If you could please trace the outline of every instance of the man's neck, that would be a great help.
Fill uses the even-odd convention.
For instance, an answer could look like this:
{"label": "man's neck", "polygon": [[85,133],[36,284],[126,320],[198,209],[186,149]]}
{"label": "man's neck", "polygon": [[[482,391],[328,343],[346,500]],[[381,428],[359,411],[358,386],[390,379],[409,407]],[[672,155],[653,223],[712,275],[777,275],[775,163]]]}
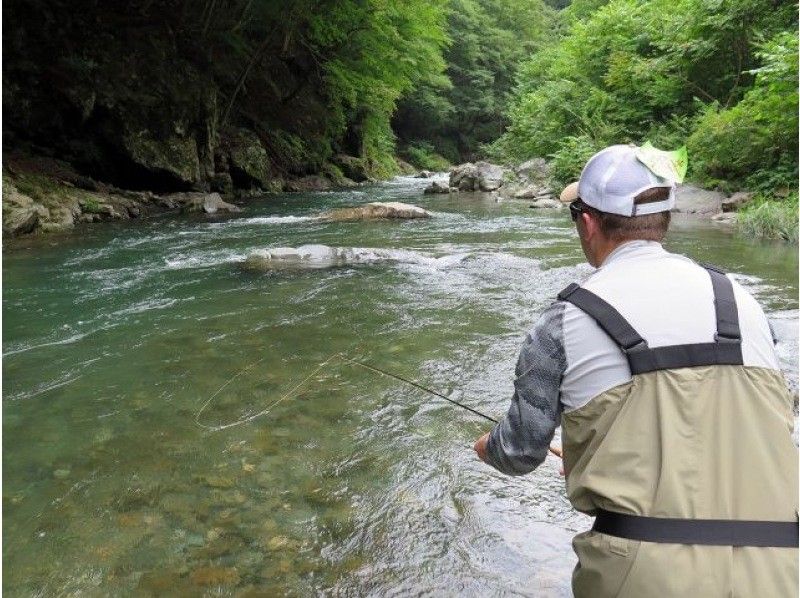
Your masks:
{"label": "man's neck", "polygon": [[633,239],[631,240],[627,240],[611,243],[610,242],[606,248],[605,244],[602,248],[602,256],[599,252],[597,255],[598,260],[596,268],[605,265],[611,255],[616,253],[618,249],[622,248],[624,246],[634,244],[646,246],[661,246],[661,244],[655,241],[639,239]]}

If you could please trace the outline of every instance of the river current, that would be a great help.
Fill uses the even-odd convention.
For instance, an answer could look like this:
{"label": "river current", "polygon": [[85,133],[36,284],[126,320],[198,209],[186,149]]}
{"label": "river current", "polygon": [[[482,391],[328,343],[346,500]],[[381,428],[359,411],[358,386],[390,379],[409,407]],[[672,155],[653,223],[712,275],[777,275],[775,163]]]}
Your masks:
{"label": "river current", "polygon": [[[524,335],[562,287],[589,274],[567,211],[536,211],[523,201],[497,202],[491,194],[422,195],[426,180],[400,178],[352,191],[268,196],[251,202],[243,213],[226,217],[161,217],[139,222],[90,226],[68,237],[15,242],[3,254],[3,590],[10,596],[204,595],[387,596],[569,596],[569,577],[575,561],[569,541],[591,521],[571,511],[554,456],[529,475],[511,479],[478,462],[470,446],[488,422],[409,386],[333,359],[314,370],[338,351],[417,380],[499,419],[508,407],[517,352]],[[666,247],[733,272],[764,305],[780,340],[777,348],[791,388],[797,390],[798,247],[747,240],[713,223],[676,217]],[[252,250],[305,244],[390,250],[398,259],[331,268],[250,272],[239,264]],[[429,220],[327,223],[312,219],[320,210],[378,200],[411,202],[434,212]],[[258,414],[249,422],[212,431]],[[310,375],[296,393],[285,394]]]}

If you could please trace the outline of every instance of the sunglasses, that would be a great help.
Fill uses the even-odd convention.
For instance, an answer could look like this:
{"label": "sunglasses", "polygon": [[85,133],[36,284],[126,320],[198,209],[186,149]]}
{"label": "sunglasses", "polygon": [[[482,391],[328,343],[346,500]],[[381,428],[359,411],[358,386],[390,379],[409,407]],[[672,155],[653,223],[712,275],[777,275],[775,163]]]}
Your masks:
{"label": "sunglasses", "polygon": [[569,204],[570,215],[573,222],[577,222],[577,221],[581,213],[591,213],[592,208],[584,203],[578,198]]}

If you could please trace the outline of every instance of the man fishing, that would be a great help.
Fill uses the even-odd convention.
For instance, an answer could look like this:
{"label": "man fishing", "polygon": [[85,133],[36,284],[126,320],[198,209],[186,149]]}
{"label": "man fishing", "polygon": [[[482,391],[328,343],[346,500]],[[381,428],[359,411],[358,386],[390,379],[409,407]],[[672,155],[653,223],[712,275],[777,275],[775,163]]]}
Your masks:
{"label": "man fishing", "polygon": [[791,439],[793,424],[792,400],[779,367],[767,318],[752,296],[720,270],[665,251],[661,246],[675,201],[675,181],[644,148],[617,145],[595,154],[585,165],[579,181],[564,190],[586,259],[597,270],[581,285],[571,284],[543,314],[525,339],[516,368],[515,391],[507,416],[474,444],[480,459],[508,475],[528,474],[543,462],[557,426],[562,426],[563,460],[568,498],[577,510],[596,517],[592,530],[576,535],[572,545],[579,559],[571,583],[577,597],[643,596],[794,596],[798,587],[798,452]]}

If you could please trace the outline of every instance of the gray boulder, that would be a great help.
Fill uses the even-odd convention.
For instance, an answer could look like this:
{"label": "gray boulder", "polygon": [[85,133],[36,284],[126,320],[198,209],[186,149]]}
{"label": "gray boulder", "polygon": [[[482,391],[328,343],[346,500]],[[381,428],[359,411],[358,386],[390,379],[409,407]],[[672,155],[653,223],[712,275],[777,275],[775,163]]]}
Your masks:
{"label": "gray boulder", "polygon": [[488,163],[489,162],[479,162],[475,164],[479,174],[478,183],[480,191],[495,191],[503,185],[504,170],[501,166]]}
{"label": "gray boulder", "polygon": [[157,175],[165,175],[180,183],[187,185],[194,185],[200,181],[200,163],[198,155],[196,142],[192,137],[175,135],[164,137],[157,135],[146,129],[134,131],[129,131],[122,137],[122,144],[127,155],[136,164]]}
{"label": "gray boulder", "polygon": [[398,202],[373,202],[360,206],[333,210],[320,215],[319,219],[324,221],[341,222],[348,222],[365,220],[388,219],[407,219],[426,218],[430,217],[430,213],[422,208],[409,204]]}
{"label": "gray boulder", "polygon": [[722,201],[721,206],[723,212],[735,212],[739,210],[752,200],[755,195],[753,192],[744,192],[740,191],[740,192],[735,193],[728,198]]}
{"label": "gray boulder", "polygon": [[451,189],[445,181],[438,181],[434,180],[429,186],[424,189],[423,194],[443,194],[450,193]]}
{"label": "gray boulder", "polygon": [[379,249],[334,247],[323,245],[314,244],[301,246],[296,248],[284,247],[257,250],[248,255],[241,265],[245,269],[255,271],[269,271],[283,269],[326,268],[345,264],[364,263],[370,263],[383,260],[394,260],[399,257],[393,250]]}
{"label": "gray boulder", "polygon": [[208,214],[213,214],[219,212],[229,212],[233,213],[242,211],[238,206],[225,202],[218,193],[187,192],[185,193],[176,193],[163,196],[159,198],[160,205],[178,207],[184,212],[202,212]]}
{"label": "gray boulder", "polygon": [[720,212],[722,203],[725,198],[723,193],[716,191],[706,190],[692,185],[684,184],[678,186],[676,197],[676,202],[675,211],[681,213],[696,214],[702,216],[709,217]]}
{"label": "gray boulder", "polygon": [[286,190],[292,192],[314,192],[325,191],[331,189],[332,185],[330,180],[324,177],[316,175],[310,175],[286,182]]}
{"label": "gray boulder", "polygon": [[228,158],[227,163],[232,181],[237,186],[245,188],[251,187],[266,188],[270,185],[269,158],[258,136],[252,131],[244,129],[236,129],[226,134],[224,145]]}
{"label": "gray boulder", "polygon": [[449,186],[457,188],[463,191],[493,191],[499,189],[503,184],[503,180],[505,171],[501,166],[485,162],[478,162],[474,164],[467,163],[454,167],[450,173]]}
{"label": "gray boulder", "polygon": [[521,181],[529,183],[543,183],[550,178],[551,170],[547,162],[542,158],[533,158],[521,164],[514,169],[515,173]]}
{"label": "gray boulder", "polygon": [[3,233],[9,236],[13,236],[30,233],[35,229],[41,216],[47,215],[47,210],[28,196],[19,192],[13,184],[4,180],[3,185],[2,210],[2,219]]}
{"label": "gray boulder", "polygon": [[518,191],[513,196],[518,199],[533,199],[545,197],[553,197],[548,189],[537,184],[531,184]]}

